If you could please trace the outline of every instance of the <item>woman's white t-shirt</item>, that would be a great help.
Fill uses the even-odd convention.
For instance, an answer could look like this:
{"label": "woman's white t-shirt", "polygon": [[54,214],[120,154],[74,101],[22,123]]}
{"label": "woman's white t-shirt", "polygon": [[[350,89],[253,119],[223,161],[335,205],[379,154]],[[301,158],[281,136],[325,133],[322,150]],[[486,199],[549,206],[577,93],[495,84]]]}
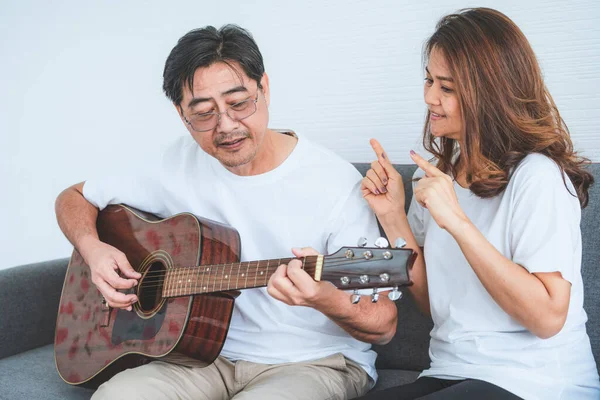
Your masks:
{"label": "woman's white t-shirt", "polygon": [[[420,375],[449,379],[471,378],[490,382],[526,399],[600,399],[600,382],[585,327],[587,316],[583,308],[583,289],[581,271],[582,248],[580,226],[581,208],[574,189],[568,177],[564,175],[568,189],[558,167],[551,159],[539,154],[530,154],[518,165],[505,191],[500,195],[486,199],[480,198],[455,182],[454,187],[461,207],[469,218],[493,246],[506,257],[532,273],[557,271],[572,284],[568,315],[563,329],[554,337],[543,340],[530,332],[500,308],[481,283],[451,235],[437,225],[428,211],[417,203],[413,196],[408,217],[410,225],[418,243],[424,247],[430,303],[434,327],[431,333],[430,349],[431,367]],[[418,169],[414,177],[421,177],[423,172]]]}

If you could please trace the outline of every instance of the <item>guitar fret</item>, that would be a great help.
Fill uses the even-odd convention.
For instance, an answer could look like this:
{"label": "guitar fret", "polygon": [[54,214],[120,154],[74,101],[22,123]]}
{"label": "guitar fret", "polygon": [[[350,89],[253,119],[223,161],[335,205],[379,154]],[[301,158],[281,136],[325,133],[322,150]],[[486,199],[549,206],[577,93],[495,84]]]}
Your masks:
{"label": "guitar fret", "polygon": [[198,271],[199,274],[202,273],[202,278],[200,286],[200,293],[205,293],[204,280],[205,274],[204,267],[198,268],[199,273]]}
{"label": "guitar fret", "polygon": [[182,296],[184,295],[185,289],[185,272],[186,272],[184,268],[179,268],[180,272],[179,289],[179,295]]}
{"label": "guitar fret", "polygon": [[222,268],[220,268],[221,272],[220,285],[220,289],[218,290],[222,291],[223,287],[223,282],[225,275],[225,269],[223,266]]}
{"label": "guitar fret", "polygon": [[263,275],[265,275],[264,284],[266,287],[267,283],[267,278],[270,274],[269,273],[269,264],[270,260],[267,260],[266,273]]}
{"label": "guitar fret", "polygon": [[216,285],[217,273],[218,271],[216,270],[218,269],[213,266],[211,269],[214,273],[213,288],[213,292],[216,292]]}
{"label": "guitar fret", "polygon": [[227,278],[227,290],[231,290],[231,277],[233,273],[233,263],[232,263],[230,264],[229,265],[229,278]]}
{"label": "guitar fret", "polygon": [[241,267],[241,263],[237,263],[238,267],[238,271],[236,279],[236,289],[237,289],[241,288],[239,286],[239,279]]}
{"label": "guitar fret", "polygon": [[255,278],[254,287],[258,286],[257,285],[257,281],[259,268],[260,263],[258,260],[257,263],[255,274]]}
{"label": "guitar fret", "polygon": [[181,296],[182,294],[182,272],[183,272],[181,268],[178,268],[178,295]]}
{"label": "guitar fret", "polygon": [[181,296],[182,294],[182,272],[183,272],[181,268],[177,268],[177,279],[176,294],[177,296]]}
{"label": "guitar fret", "polygon": [[247,263],[247,269],[245,275],[245,283],[244,287],[248,288],[246,287],[248,287],[247,281],[248,277],[249,264],[251,263],[247,262],[246,265]]}
{"label": "guitar fret", "polygon": [[191,286],[190,271],[189,267],[186,267],[185,276],[186,279],[184,285],[184,289],[185,287],[184,293],[185,295],[189,295],[191,292]]}

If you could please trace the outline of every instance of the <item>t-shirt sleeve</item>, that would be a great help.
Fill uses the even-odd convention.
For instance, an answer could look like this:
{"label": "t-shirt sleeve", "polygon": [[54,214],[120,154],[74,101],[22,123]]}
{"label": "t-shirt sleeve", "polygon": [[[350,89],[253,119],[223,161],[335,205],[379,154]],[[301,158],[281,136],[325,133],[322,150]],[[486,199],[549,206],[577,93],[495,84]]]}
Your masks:
{"label": "t-shirt sleeve", "polygon": [[101,210],[112,204],[123,204],[151,213],[164,216],[165,212],[163,198],[163,188],[161,182],[161,173],[162,157],[153,157],[124,171],[88,180],[83,185],[83,196],[92,204]]}
{"label": "t-shirt sleeve", "polygon": [[567,177],[568,191],[562,178],[559,168],[550,160],[542,158],[542,162],[526,165],[513,175],[514,187],[511,200],[513,208],[510,223],[509,243],[512,255],[512,261],[520,265],[532,273],[541,272],[561,272],[563,278],[571,282],[576,271],[578,253],[581,243],[581,235],[579,227],[581,213],[578,199],[572,195],[575,191]]}
{"label": "t-shirt sleeve", "polygon": [[425,223],[424,216],[425,210],[416,200],[414,194],[414,190],[417,184],[416,179],[420,179],[424,174],[422,170],[417,169],[413,176],[413,180],[412,184],[413,194],[410,204],[407,216],[408,222],[410,226],[417,243],[420,247],[424,247],[425,233]]}
{"label": "t-shirt sleeve", "polygon": [[[376,239],[381,236],[376,218],[365,199],[362,196],[360,189],[360,181],[361,177],[357,174],[358,181],[352,188],[350,192],[347,196],[340,199],[339,206],[334,211],[333,216],[328,225],[330,228],[327,243],[328,254],[331,254],[343,247],[356,247],[360,238],[363,237],[367,239],[367,247],[373,247]],[[362,295],[368,295],[374,291],[366,288],[357,290]],[[382,288],[381,292],[388,289]]]}
{"label": "t-shirt sleeve", "polygon": [[344,246],[356,247],[358,242],[359,238],[363,237],[367,239],[367,247],[373,247],[375,241],[381,234],[378,227],[376,218],[365,199],[362,196],[360,189],[360,179],[352,188],[348,195],[340,199],[340,204],[337,208],[328,224],[330,228],[327,240],[327,250],[330,255]]}

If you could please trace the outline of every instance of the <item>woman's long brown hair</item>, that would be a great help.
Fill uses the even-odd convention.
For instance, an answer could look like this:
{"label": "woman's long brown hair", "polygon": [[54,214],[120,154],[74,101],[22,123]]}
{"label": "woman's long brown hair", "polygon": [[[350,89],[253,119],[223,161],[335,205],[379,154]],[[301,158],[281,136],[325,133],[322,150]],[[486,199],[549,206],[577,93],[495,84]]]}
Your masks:
{"label": "woman's long brown hair", "polygon": [[554,160],[562,171],[567,174],[574,186],[582,208],[588,204],[588,189],[595,179],[582,167],[590,161],[577,155],[573,148],[568,129],[543,81],[542,74],[536,57],[525,36],[512,20],[496,10],[485,8],[464,9],[455,14],[445,16],[438,22],[435,32],[425,44],[424,59],[426,64],[433,49],[439,50],[444,57],[454,81],[463,119],[463,134],[464,142],[460,144],[460,156],[457,162],[458,142],[447,138],[436,139],[431,133],[428,111],[423,136],[424,147],[436,157],[438,169],[457,176],[458,163],[465,170],[471,191],[483,198],[493,197],[504,191],[511,177],[512,171],[525,156],[531,153],[540,153]]}

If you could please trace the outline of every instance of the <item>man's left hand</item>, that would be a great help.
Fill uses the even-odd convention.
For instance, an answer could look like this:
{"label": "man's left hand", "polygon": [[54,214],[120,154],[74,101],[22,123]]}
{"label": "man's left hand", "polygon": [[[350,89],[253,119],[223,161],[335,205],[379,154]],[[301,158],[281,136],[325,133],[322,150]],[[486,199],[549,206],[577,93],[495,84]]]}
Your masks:
{"label": "man's left hand", "polygon": [[[317,282],[303,269],[301,260],[294,259],[288,264],[283,264],[278,267],[276,271],[269,280],[267,288],[268,293],[273,297],[289,305],[313,307],[325,298],[335,287],[328,282]],[[319,254],[315,249],[308,247],[299,249],[292,249],[293,254],[299,258]]]}

